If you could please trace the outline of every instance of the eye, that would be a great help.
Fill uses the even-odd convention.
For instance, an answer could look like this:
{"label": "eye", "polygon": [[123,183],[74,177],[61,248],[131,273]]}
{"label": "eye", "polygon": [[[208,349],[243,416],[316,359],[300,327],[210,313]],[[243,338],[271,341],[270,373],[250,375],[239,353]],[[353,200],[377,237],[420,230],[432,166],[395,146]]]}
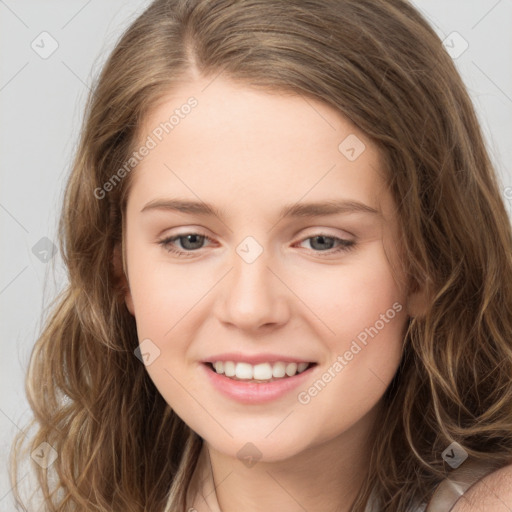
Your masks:
{"label": "eye", "polygon": [[[208,236],[198,233],[183,233],[185,234],[180,234],[160,240],[158,243],[169,252],[176,254],[179,256],[185,256],[194,255],[192,253],[202,248],[202,246],[205,240],[212,241]],[[174,245],[178,240],[183,250],[181,250]]]}
{"label": "eye", "polygon": [[[317,253],[323,252],[329,255],[343,251],[349,251],[355,247],[355,242],[351,240],[348,240],[320,233],[304,239],[300,243],[310,241],[310,247]],[[334,249],[333,247],[337,245]]]}

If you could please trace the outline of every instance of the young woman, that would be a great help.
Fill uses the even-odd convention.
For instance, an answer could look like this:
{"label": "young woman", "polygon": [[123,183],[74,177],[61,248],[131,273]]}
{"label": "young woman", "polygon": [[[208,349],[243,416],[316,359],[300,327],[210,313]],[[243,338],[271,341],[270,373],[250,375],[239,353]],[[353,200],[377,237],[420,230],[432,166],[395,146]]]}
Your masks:
{"label": "young woman", "polygon": [[[62,251],[70,279],[35,347],[27,379],[27,391],[38,429],[28,449],[47,462],[35,464],[46,510],[248,512],[268,511],[411,512],[426,510],[509,510],[512,505],[511,475],[512,451],[512,233],[500,191],[470,99],[449,55],[425,20],[404,0],[275,1],[269,0],[157,0],[133,23],[116,46],[91,94],[75,164],[68,184],[61,224]],[[17,442],[14,463],[24,456]]]}

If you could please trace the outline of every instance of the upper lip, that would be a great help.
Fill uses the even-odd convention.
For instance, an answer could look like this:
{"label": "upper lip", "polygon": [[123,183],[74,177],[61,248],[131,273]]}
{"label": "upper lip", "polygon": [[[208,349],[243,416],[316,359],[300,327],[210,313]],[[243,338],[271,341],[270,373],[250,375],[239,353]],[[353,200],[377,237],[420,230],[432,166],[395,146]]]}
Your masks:
{"label": "upper lip", "polygon": [[232,353],[222,353],[205,358],[200,362],[207,363],[213,363],[221,361],[245,362],[254,365],[267,362],[271,363],[280,362],[290,362],[299,363],[303,362],[308,363],[314,362],[310,359],[305,359],[279,354],[270,354],[266,353],[249,355],[250,354]]}

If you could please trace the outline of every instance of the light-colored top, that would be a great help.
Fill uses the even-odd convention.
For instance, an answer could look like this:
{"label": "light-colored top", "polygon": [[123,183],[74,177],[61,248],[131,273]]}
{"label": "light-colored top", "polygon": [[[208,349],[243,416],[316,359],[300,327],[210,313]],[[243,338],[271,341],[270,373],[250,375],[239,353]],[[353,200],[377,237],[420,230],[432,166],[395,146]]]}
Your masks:
{"label": "light-colored top", "polygon": [[[419,503],[412,507],[408,512],[449,512],[468,489],[480,480],[489,474],[498,469],[497,465],[490,463],[486,463],[467,460],[460,466],[449,474],[448,477],[439,484],[428,503]],[[376,495],[372,495],[364,512],[380,512],[380,508],[375,496]]]}

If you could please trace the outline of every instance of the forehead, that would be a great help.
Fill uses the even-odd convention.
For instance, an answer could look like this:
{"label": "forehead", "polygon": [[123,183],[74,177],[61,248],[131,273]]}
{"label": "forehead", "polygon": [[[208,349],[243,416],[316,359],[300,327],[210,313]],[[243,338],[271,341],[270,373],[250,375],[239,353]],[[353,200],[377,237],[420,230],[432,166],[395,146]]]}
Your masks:
{"label": "forehead", "polygon": [[378,205],[384,200],[384,181],[380,155],[376,146],[351,122],[328,105],[301,95],[275,91],[269,92],[234,83],[219,77],[212,81],[200,80],[181,84],[170,91],[146,117],[139,130],[139,146],[151,139],[152,148],[134,170],[132,187],[146,196],[178,190],[190,197],[200,192],[213,202],[220,201],[227,206],[226,201],[237,199],[261,208],[266,205],[287,203],[303,199],[311,201],[344,197]]}

